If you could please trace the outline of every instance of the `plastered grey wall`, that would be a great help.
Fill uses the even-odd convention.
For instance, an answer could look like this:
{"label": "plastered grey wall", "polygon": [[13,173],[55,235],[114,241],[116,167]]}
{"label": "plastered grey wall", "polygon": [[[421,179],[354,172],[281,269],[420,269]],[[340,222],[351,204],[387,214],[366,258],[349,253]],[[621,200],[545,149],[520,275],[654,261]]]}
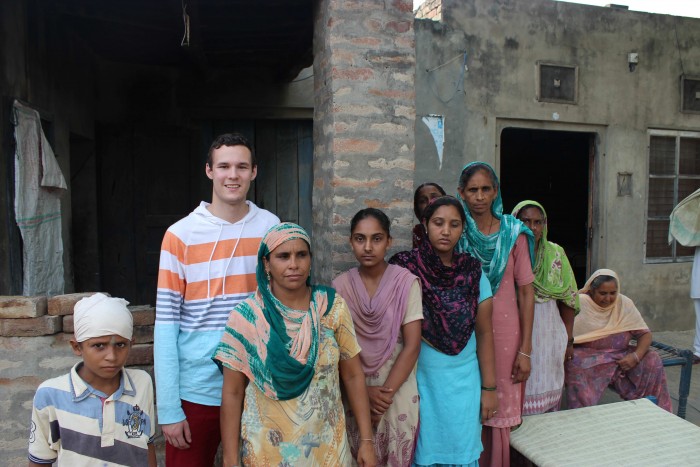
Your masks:
{"label": "plastered grey wall", "polygon": [[[594,186],[592,268],[610,267],[621,275],[622,291],[633,299],[653,330],[687,329],[693,326],[694,316],[689,295],[690,263],[670,264],[649,264],[644,261],[648,180],[648,129],[663,129],[700,131],[700,115],[680,112],[679,75],[700,75],[700,20],[541,0],[442,0],[442,22],[416,19],[416,184],[432,179],[454,194],[459,173],[465,163],[478,159],[494,164],[498,172],[500,131],[507,126],[596,133],[596,159]],[[577,105],[546,103],[536,100],[537,60],[579,66]],[[442,169],[438,168],[435,144],[421,118],[432,113],[445,116],[445,142]],[[617,172],[633,173],[633,196],[617,197]],[[634,72],[629,71],[627,57],[629,52],[639,53],[639,64]],[[466,51],[468,70],[464,71],[462,57]]]}

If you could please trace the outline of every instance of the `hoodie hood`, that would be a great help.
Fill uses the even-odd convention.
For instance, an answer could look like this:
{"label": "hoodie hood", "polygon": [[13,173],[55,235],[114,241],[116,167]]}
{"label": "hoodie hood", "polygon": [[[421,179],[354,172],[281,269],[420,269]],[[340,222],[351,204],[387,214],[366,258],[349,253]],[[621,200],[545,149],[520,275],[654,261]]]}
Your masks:
{"label": "hoodie hood", "polygon": [[259,213],[260,209],[255,204],[248,200],[245,200],[249,210],[246,215],[235,223],[231,223],[212,214],[207,207],[212,204],[201,200],[200,204],[191,214],[197,219],[203,222],[219,226],[243,224],[251,222],[254,217]]}

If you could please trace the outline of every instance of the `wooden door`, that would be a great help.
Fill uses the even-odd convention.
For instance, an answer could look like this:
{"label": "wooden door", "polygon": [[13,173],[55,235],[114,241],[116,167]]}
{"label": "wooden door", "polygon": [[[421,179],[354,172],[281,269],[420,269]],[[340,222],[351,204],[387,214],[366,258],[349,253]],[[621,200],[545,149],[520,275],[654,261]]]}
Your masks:
{"label": "wooden door", "polygon": [[298,223],[311,234],[312,220],[313,150],[312,132],[314,123],[310,120],[219,120],[202,123],[202,153],[206,155],[210,142],[218,135],[225,132],[238,132],[244,135],[254,144],[258,166],[258,174],[247,197],[260,207],[275,213],[281,220]]}
{"label": "wooden door", "polygon": [[161,242],[167,228],[190,213],[199,202],[199,180],[205,177],[205,169],[196,156],[197,146],[196,133],[188,129],[170,127],[146,132],[136,131],[134,135],[134,151],[136,174],[134,209],[135,278],[138,303],[155,303]]}
{"label": "wooden door", "polygon": [[310,232],[312,223],[311,204],[313,146],[311,121],[252,120],[204,121],[194,128],[173,127],[101,126],[98,136],[100,218],[99,222],[102,290],[127,299],[133,304],[155,304],[160,247],[163,236],[168,227],[191,212],[202,200],[211,201],[211,183],[205,174],[206,155],[210,144],[216,135],[226,132],[240,132],[255,143],[258,165],[258,176],[249,193],[249,198],[259,206],[276,214],[283,220],[299,223]]}

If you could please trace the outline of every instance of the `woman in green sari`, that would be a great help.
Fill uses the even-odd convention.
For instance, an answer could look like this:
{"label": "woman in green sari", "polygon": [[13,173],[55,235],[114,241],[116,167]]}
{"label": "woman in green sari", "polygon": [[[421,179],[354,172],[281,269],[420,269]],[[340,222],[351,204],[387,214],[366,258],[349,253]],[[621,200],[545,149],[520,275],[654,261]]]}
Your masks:
{"label": "woman in green sari", "polygon": [[564,382],[564,359],[571,359],[573,351],[573,328],[574,316],[579,311],[578,290],[573,272],[563,248],[547,239],[548,229],[546,212],[542,205],[534,201],[526,200],[516,205],[512,214],[526,225],[535,235],[535,265],[533,269],[534,274],[535,304],[532,337],[531,372],[526,387],[523,411],[523,416],[559,410]]}

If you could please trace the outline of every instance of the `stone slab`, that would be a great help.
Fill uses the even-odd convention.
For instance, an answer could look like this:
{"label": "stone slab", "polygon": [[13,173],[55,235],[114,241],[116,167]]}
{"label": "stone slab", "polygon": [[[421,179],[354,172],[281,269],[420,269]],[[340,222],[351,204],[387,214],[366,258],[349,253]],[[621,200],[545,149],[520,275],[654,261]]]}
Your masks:
{"label": "stone slab", "polygon": [[21,318],[36,318],[47,314],[47,298],[43,296],[26,297],[24,296],[0,296],[0,318],[8,319]]}
{"label": "stone slab", "polygon": [[7,337],[32,337],[55,334],[61,331],[62,327],[62,320],[60,316],[55,316],[46,315],[36,318],[0,319],[0,336]]}
{"label": "stone slab", "polygon": [[[83,298],[89,297],[98,292],[87,292],[85,293],[78,293],[59,295],[52,297],[48,299],[48,315],[68,315],[73,314],[75,304]],[[101,292],[106,295],[109,296],[109,293]]]}

